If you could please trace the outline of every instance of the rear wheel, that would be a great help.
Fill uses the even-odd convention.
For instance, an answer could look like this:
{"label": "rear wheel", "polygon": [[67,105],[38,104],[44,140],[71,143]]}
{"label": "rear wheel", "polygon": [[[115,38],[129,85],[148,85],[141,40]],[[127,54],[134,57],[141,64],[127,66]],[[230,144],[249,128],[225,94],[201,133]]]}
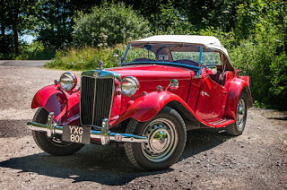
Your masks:
{"label": "rear wheel", "polygon": [[237,118],[235,123],[230,126],[227,127],[226,132],[231,135],[237,136],[242,134],[245,128],[247,116],[247,99],[245,94],[243,93],[242,93],[239,99],[237,106],[237,113],[236,118]]}
{"label": "rear wheel", "polygon": [[149,170],[159,170],[168,168],[178,160],[182,153],[184,149],[186,142],[186,129],[185,124],[183,120],[179,114],[175,110],[168,107],[165,107],[156,117],[151,120],[147,122],[141,123],[135,120],[131,120],[127,127],[126,133],[129,133],[148,137],[148,142],[144,143],[125,143],[125,150],[128,158],[134,166],[140,169]]}
{"label": "rear wheel", "polygon": [[[80,150],[84,145],[82,144],[69,143],[63,142],[61,141],[61,137],[60,135],[52,137],[53,138],[48,137],[46,132],[34,131],[32,131],[32,134],[35,141],[38,146],[44,151],[52,155],[62,156],[71,155]],[[44,108],[39,108],[35,114],[33,120],[35,122],[45,124],[47,123],[48,113]]]}

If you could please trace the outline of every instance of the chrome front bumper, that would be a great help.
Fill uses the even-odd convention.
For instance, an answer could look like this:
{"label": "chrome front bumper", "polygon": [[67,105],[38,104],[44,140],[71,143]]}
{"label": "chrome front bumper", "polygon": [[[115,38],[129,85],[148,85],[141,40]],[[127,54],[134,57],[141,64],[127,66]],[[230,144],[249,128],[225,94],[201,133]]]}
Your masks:
{"label": "chrome front bumper", "polygon": [[[90,138],[95,139],[100,139],[102,145],[105,145],[109,143],[109,141],[124,142],[134,143],[138,143],[147,142],[148,141],[147,137],[140,136],[131,134],[119,133],[110,132],[109,129],[108,119],[104,119],[102,123],[101,131],[94,130],[90,130]],[[48,116],[48,120],[47,124],[43,124],[35,122],[28,122],[27,125],[29,129],[36,131],[40,131],[47,132],[48,137],[52,137],[56,134],[63,134],[63,126],[59,125],[58,124],[53,122],[52,117],[54,113],[50,112]]]}

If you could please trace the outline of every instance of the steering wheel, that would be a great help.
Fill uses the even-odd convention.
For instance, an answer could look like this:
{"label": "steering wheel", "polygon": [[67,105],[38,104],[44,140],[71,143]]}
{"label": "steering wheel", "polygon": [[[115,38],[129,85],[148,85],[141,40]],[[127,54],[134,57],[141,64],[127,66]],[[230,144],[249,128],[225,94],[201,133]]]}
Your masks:
{"label": "steering wheel", "polygon": [[174,62],[186,64],[196,66],[198,67],[199,65],[200,64],[196,62],[188,59],[181,59],[174,61]]}
{"label": "steering wheel", "polygon": [[155,60],[147,58],[137,58],[131,61],[133,62],[137,62],[150,61],[155,61]]}

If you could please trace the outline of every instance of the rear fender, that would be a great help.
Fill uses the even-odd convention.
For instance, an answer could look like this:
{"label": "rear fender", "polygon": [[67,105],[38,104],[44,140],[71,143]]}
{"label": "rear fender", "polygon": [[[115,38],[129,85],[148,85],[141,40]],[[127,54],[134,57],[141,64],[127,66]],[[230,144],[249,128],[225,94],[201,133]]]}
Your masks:
{"label": "rear fender", "polygon": [[250,90],[249,85],[249,77],[245,76],[244,78],[235,78],[231,81],[229,82],[228,87],[229,85],[227,98],[226,102],[225,117],[234,119],[234,120],[238,119],[236,118],[237,110],[237,106],[240,96],[243,91],[247,97],[247,104],[248,108],[252,107],[252,99]]}
{"label": "rear fender", "polygon": [[61,90],[60,91],[59,85],[50,85],[41,89],[35,94],[33,99],[32,101],[31,108],[34,109],[40,107],[44,108],[49,112],[54,112],[54,118],[57,123],[62,124],[66,122],[68,124],[78,124],[79,112],[79,92],[75,92],[71,94],[71,95]]}

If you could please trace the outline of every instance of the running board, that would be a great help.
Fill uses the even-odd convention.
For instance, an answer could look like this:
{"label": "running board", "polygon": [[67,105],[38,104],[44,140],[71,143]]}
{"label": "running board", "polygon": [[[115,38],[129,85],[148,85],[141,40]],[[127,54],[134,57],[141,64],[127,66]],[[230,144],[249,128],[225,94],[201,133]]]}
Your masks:
{"label": "running board", "polygon": [[205,120],[205,123],[206,121],[209,125],[214,127],[215,128],[220,128],[225,127],[234,123],[235,123],[235,120],[231,119],[219,119],[215,120],[211,120],[213,121],[209,120]]}

